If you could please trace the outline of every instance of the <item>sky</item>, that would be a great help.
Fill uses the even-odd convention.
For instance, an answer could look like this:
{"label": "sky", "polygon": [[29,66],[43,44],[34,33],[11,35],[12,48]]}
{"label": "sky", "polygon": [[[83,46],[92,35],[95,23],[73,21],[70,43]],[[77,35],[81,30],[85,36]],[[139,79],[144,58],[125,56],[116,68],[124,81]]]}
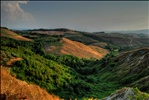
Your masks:
{"label": "sky", "polygon": [[2,27],[6,27],[12,29],[17,29],[21,28],[26,29],[31,29],[44,28],[48,29],[61,28],[67,28],[82,31],[94,32],[101,31],[113,31],[130,30],[149,29],[149,1],[1,1],[1,25]]}

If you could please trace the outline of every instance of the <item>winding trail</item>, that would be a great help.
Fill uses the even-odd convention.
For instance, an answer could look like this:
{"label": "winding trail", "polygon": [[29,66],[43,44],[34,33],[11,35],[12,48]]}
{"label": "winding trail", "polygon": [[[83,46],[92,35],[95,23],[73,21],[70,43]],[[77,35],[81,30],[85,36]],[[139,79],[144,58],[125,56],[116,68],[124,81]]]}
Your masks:
{"label": "winding trail", "polygon": [[6,64],[6,66],[13,66],[14,63],[18,61],[23,60],[22,58],[13,58],[9,60]]}
{"label": "winding trail", "polygon": [[130,46],[133,46],[132,41],[133,43],[133,39],[132,38],[128,38],[130,39]]}

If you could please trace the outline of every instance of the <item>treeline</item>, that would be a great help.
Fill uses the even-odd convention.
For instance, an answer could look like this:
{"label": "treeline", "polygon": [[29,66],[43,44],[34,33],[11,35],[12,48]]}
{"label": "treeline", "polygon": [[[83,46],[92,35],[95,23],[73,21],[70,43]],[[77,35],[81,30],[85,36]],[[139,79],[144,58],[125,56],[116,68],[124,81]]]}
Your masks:
{"label": "treeline", "polygon": [[46,37],[42,36],[44,37],[39,37],[33,41],[31,42],[23,41],[19,41],[8,38],[2,37],[1,40],[1,55],[5,58],[19,57],[23,58],[23,60],[16,62],[12,68],[11,69],[11,73],[18,78],[27,82],[36,84],[45,89],[50,93],[54,93],[62,98],[69,99],[74,99],[76,98],[81,99],[85,97],[102,98],[108,95],[109,95],[116,90],[124,86],[123,83],[118,82],[116,79],[112,78],[113,77],[118,76],[112,72],[115,67],[119,66],[119,59],[116,57],[118,53],[118,51],[112,51],[112,50],[116,49],[111,49],[112,52],[100,60],[96,59],[90,59],[80,58],[70,55],[60,55],[48,54],[44,53],[44,45],[47,43],[53,45],[51,41],[51,39],[58,39],[55,37]]}

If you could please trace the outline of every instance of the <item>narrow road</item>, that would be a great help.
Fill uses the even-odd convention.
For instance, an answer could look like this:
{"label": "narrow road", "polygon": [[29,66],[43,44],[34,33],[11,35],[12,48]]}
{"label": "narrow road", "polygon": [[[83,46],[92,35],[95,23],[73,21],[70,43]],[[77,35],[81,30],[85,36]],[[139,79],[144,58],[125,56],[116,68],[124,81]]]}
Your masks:
{"label": "narrow road", "polygon": [[129,38],[130,40],[129,46],[133,46],[132,41],[134,40],[131,38]]}

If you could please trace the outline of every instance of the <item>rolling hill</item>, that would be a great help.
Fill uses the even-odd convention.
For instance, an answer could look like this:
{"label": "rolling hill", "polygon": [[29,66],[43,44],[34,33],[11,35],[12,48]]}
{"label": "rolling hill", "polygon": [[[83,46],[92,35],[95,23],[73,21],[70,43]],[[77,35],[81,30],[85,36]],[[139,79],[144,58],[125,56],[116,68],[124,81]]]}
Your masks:
{"label": "rolling hill", "polygon": [[105,62],[101,65],[107,66],[102,68],[96,73],[99,73],[101,80],[109,81],[114,82],[118,81],[118,84],[122,84],[122,86],[126,86],[137,87],[142,91],[148,92],[149,94],[149,79],[148,81],[149,75],[149,62],[148,64],[149,56],[149,48],[141,48],[143,49],[139,49],[123,53],[119,54],[115,59],[113,58],[112,57],[107,59],[103,58],[102,62]]}
{"label": "rolling hill", "polygon": [[64,38],[61,40],[62,46],[53,46],[47,47],[46,45],[45,50],[48,54],[48,52],[58,54],[67,54],[76,56],[82,58],[95,58],[100,59],[105,56],[105,55],[109,53],[108,50],[98,47],[94,46],[88,46],[83,44],[79,42],[69,40],[69,39]]}
{"label": "rolling hill", "polygon": [[[137,48],[149,46],[149,35],[147,34],[131,34],[125,33],[127,34],[117,33],[93,33],[95,34],[87,33],[82,34],[87,37],[89,37],[93,39],[98,40],[98,41],[107,43],[107,44],[115,46],[122,51],[124,51],[128,49],[129,51],[129,48],[135,49]],[[93,43],[89,44],[92,45],[92,44]]]}
{"label": "rolling hill", "polygon": [[[36,40],[39,41],[37,38],[40,38],[40,42],[41,41],[43,41],[42,46],[43,44],[45,53],[52,53],[61,55],[64,54],[68,54],[76,56],[82,58],[95,58],[100,59],[105,56],[105,55],[109,53],[108,50],[104,49],[100,47],[94,46],[88,46],[82,43],[70,40],[66,38],[62,38],[62,40],[61,41],[57,41],[57,43],[55,42],[56,44],[62,44],[58,46],[52,45],[48,45],[50,44],[52,40],[52,36],[58,35],[54,40],[55,41],[57,37],[59,39],[59,35],[64,35],[64,32],[69,32],[68,34],[78,35],[78,33],[76,33],[76,32],[72,30],[56,29],[56,31],[44,31],[40,30],[36,31],[36,30],[33,31],[29,34],[26,33],[24,36],[20,34],[17,34],[14,32],[5,28],[1,28],[1,32],[2,32],[1,36],[23,41],[32,41],[34,40],[36,43]],[[16,33],[21,33],[21,31],[20,31]],[[31,38],[33,39],[29,39],[30,38]],[[35,35],[32,35],[33,34]]]}
{"label": "rolling hill", "polygon": [[[4,98],[16,98],[14,97],[25,99],[36,99],[36,97],[45,99],[50,98],[49,94],[53,94],[65,99],[84,99],[95,98],[99,99],[106,98],[117,99],[117,97],[123,99],[129,95],[126,94],[133,93],[130,97],[146,98],[145,94],[149,93],[149,49],[147,39],[148,38],[141,35],[131,35],[115,33],[111,34],[103,33],[93,33],[81,32],[72,30],[64,29],[60,29],[48,30],[54,33],[44,33],[46,30],[40,29],[43,33],[37,32],[27,31],[17,31],[16,34],[26,38],[30,38],[33,42],[27,41],[21,41],[11,37],[6,37],[1,34],[1,52],[0,56],[2,68],[2,80],[3,84],[1,90],[4,91],[0,94]],[[101,47],[107,48],[109,44],[120,47],[124,45],[121,44],[128,45],[125,47],[134,47],[133,50],[127,51],[123,49],[123,52],[119,52],[119,50],[115,48],[109,52]],[[10,73],[12,76],[9,75],[4,69],[10,69]],[[31,89],[36,91],[33,93],[37,93],[38,97],[29,90]],[[127,36],[130,36],[132,40],[128,42]],[[133,46],[137,44],[138,50]],[[89,58],[95,58],[93,59],[85,59],[82,57]],[[52,98],[58,98],[52,95]],[[54,32],[61,32],[57,34]],[[115,94],[110,94],[114,92],[115,90]],[[39,31],[38,29],[33,31]],[[142,48],[138,46],[140,44]],[[123,88],[125,87],[131,87],[129,88]],[[44,88],[40,89],[39,87]],[[138,39],[137,41],[134,39]],[[48,95],[46,91],[49,93]],[[139,93],[135,94],[139,91]],[[67,37],[68,35],[69,39]]]}
{"label": "rolling hill", "polygon": [[61,29],[41,29],[31,30],[27,30],[25,31],[33,33],[44,34],[62,36],[66,38],[71,40],[80,42],[87,45],[98,46],[103,48],[110,49],[111,47],[111,45],[115,47],[113,48],[117,48],[121,51],[131,50],[134,49],[142,47],[145,47],[149,45],[149,35],[146,33],[140,33],[133,31],[134,33],[131,34],[127,33],[115,32],[111,33],[99,32],[95,32],[91,33],[87,32],[83,32],[75,30],[63,28],[59,28]]}
{"label": "rolling hill", "polygon": [[6,37],[7,37],[18,40],[25,41],[31,41],[33,40],[29,39],[17,34],[14,32],[6,28],[2,28],[1,26],[1,36]]}

